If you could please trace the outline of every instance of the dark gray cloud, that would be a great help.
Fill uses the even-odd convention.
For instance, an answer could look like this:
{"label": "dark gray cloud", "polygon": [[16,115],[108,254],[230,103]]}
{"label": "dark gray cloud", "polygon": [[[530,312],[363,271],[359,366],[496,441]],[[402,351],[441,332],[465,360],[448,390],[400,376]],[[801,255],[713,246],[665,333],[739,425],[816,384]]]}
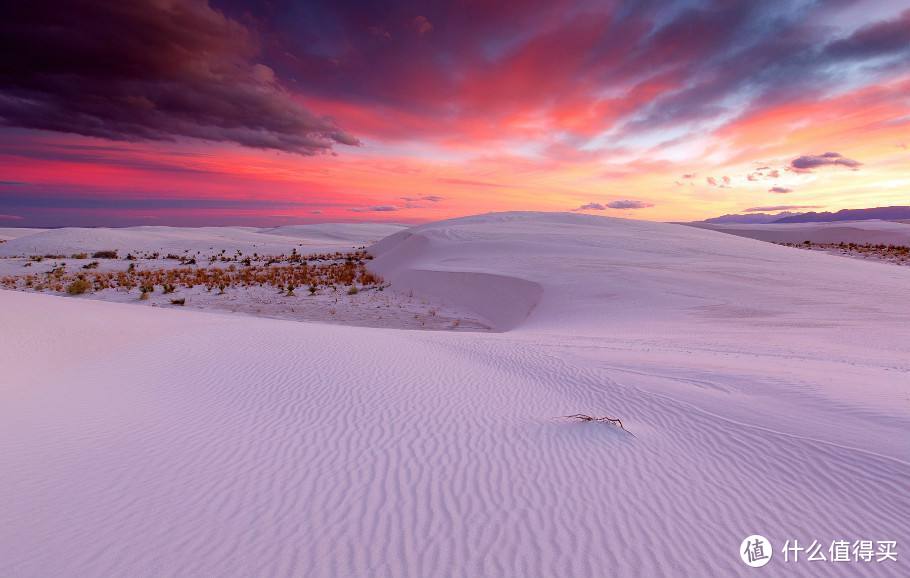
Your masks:
{"label": "dark gray cloud", "polygon": [[0,134],[0,155],[47,161],[61,161],[69,163],[97,163],[147,171],[205,175],[224,174],[213,168],[193,166],[191,162],[206,155],[191,153],[184,153],[172,150],[155,156],[131,156],[125,153],[122,147],[114,146],[102,146],[71,143],[37,142]]}
{"label": "dark gray cloud", "polygon": [[595,210],[599,211],[606,210],[606,206],[600,203],[591,202],[583,205],[573,210],[574,211]]}
{"label": "dark gray cloud", "polygon": [[768,192],[780,194],[784,194],[792,192],[792,189],[784,187],[779,186],[775,186],[771,188],[770,188]]}
{"label": "dark gray cloud", "polygon": [[839,59],[859,59],[872,58],[884,55],[910,55],[910,8],[900,14],[897,18],[868,25],[857,30],[848,37],[833,42],[826,46],[824,53],[830,58]]}
{"label": "dark gray cloud", "polygon": [[653,204],[637,200],[618,200],[607,203],[606,207],[614,209],[641,209],[651,207],[653,207]]}
{"label": "dark gray cloud", "polygon": [[302,107],[281,85],[270,67],[256,61],[257,40],[245,27],[209,6],[206,0],[171,1],[33,0],[19,2],[0,19],[0,123],[12,126],[66,132],[118,140],[171,140],[182,137],[231,142],[250,147],[279,150],[308,155],[330,151],[334,144],[357,145],[358,141],[337,127],[331,119],[317,116]]}
{"label": "dark gray cloud", "polygon": [[[818,11],[834,14],[851,3],[839,1],[778,2],[771,0],[765,2],[709,2],[682,11],[667,27],[686,26],[690,35],[679,40],[679,58],[693,55],[693,47],[711,47],[711,53],[679,62],[670,59],[665,63],[684,73],[686,81],[682,89],[658,97],[626,127],[627,132],[688,122],[708,120],[737,110],[749,113],[809,95],[823,96],[842,87],[845,68],[862,66],[872,79],[876,73],[892,75],[910,70],[910,9],[891,19],[864,26],[845,37],[837,35],[837,28],[816,24]],[[652,44],[659,44],[660,34],[653,36]]]}
{"label": "dark gray cloud", "polygon": [[794,170],[802,172],[808,172],[815,168],[826,166],[844,166],[853,169],[858,168],[862,163],[842,156],[839,152],[826,152],[820,155],[803,155],[791,161],[790,166]]}
{"label": "dark gray cloud", "polygon": [[[796,98],[822,97],[844,86],[845,67],[867,67],[889,58],[889,76],[910,69],[906,36],[908,13],[845,34],[848,0],[793,0],[615,1],[581,0],[569,3],[525,0],[519,3],[500,2],[434,3],[399,0],[379,3],[356,0],[275,0],[253,3],[248,0],[216,0],[234,15],[252,14],[274,41],[267,49],[269,64],[304,93],[364,105],[375,105],[432,120],[416,130],[396,125],[377,128],[375,135],[412,140],[415,134],[443,134],[457,129],[459,119],[473,116],[491,123],[515,109],[545,111],[557,109],[562,102],[610,110],[590,128],[618,128],[621,134],[637,135],[639,128],[663,128],[751,112]],[[419,14],[432,24],[432,32],[419,36],[412,25]]]}
{"label": "dark gray cloud", "polygon": [[0,209],[46,208],[59,209],[73,209],[90,210],[94,209],[115,210],[140,210],[249,209],[274,209],[304,207],[307,203],[271,200],[258,198],[238,199],[206,198],[193,198],[151,195],[140,197],[119,197],[82,191],[48,192],[31,187],[27,192],[12,192],[0,191]]}
{"label": "dark gray cloud", "polygon": [[186,197],[167,190],[146,191],[125,195],[88,186],[61,186],[42,184],[28,184],[19,187],[0,189],[0,214],[16,216],[16,226],[44,227],[75,226],[131,226],[152,221],[158,224],[189,226],[212,225],[214,215],[218,225],[264,226],[285,223],[290,219],[298,223],[312,222],[327,208],[339,210],[346,205],[329,200],[308,200],[307,191],[300,191],[299,200],[266,199],[259,190],[241,198]]}
{"label": "dark gray cloud", "polygon": [[900,74],[910,69],[910,11],[844,35],[841,27],[819,24],[819,13],[837,19],[849,4],[843,0],[655,2],[581,0],[567,4],[535,0],[514,2],[422,3],[414,1],[310,0],[211,0],[217,11],[202,0],[19,0],[0,22],[0,117],[9,124],[120,139],[163,139],[193,137],[309,154],[357,142],[328,119],[308,112],[283,87],[303,96],[393,113],[405,113],[424,122],[365,123],[357,129],[384,139],[412,139],[455,132],[477,119],[493,126],[516,111],[553,111],[568,103],[581,109],[609,110],[591,129],[617,128],[622,135],[638,135],[638,129],[685,125],[751,112],[795,98],[823,97],[842,87],[846,68],[874,77]]}
{"label": "dark gray cloud", "polygon": [[653,204],[637,200],[622,199],[609,202],[605,204],[595,202],[591,202],[572,210],[575,211],[579,211],[592,210],[601,211],[609,209],[620,209],[625,210],[649,208],[654,206]]}

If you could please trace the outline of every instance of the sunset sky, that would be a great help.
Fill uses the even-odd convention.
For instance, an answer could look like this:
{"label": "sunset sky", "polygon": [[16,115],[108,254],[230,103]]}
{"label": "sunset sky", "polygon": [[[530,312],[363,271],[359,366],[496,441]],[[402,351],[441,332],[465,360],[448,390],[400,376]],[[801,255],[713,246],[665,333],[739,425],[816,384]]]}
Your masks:
{"label": "sunset sky", "polygon": [[5,8],[0,28],[0,226],[274,224],[303,222],[377,220],[410,223],[499,210],[580,211],[655,220],[691,220],[744,211],[824,210],[910,204],[910,10],[906,1],[880,2],[656,2],[464,1],[446,3],[402,2],[187,0],[36,0]]}

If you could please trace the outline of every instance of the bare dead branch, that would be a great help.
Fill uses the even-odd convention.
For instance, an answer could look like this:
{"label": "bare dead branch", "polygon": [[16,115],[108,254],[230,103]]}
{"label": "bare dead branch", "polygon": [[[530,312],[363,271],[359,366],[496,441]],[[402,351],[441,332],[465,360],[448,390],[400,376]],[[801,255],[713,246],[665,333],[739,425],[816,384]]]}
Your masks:
{"label": "bare dead branch", "polygon": [[596,417],[585,414],[572,414],[574,415],[562,416],[565,419],[567,419],[584,422],[593,422],[610,423],[618,427],[630,435],[634,437],[634,434],[625,428],[620,418],[612,418],[607,416],[601,417]]}

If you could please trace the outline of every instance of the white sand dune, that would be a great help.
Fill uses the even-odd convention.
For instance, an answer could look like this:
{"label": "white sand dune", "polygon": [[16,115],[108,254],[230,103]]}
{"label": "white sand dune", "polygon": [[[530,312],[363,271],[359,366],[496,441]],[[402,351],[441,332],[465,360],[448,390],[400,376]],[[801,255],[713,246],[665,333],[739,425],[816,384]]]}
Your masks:
{"label": "white sand dune", "polygon": [[[908,279],[908,271],[881,270],[883,264],[845,265],[840,257],[812,255],[786,248],[676,225],[560,213],[503,213],[433,223],[397,233],[374,246],[374,267],[400,291],[417,284],[424,293],[445,296],[470,308],[483,308],[497,302],[496,315],[507,316],[506,326],[521,323],[525,329],[583,332],[598,336],[616,329],[660,333],[667,323],[696,323],[709,319],[740,321],[748,319],[765,327],[811,326],[831,315],[831,302],[862,304],[855,310],[849,309],[839,312],[840,322],[866,324],[875,310],[877,322],[893,323],[896,314],[903,322],[909,313],[902,284]],[[484,294],[461,294],[462,283],[446,283],[452,276],[490,275],[481,285],[491,288]],[[502,290],[496,280],[510,283]],[[875,294],[874,301],[863,291]]]}
{"label": "white sand dune", "polygon": [[26,228],[16,228],[12,227],[8,228],[0,227],[0,241],[6,241],[24,236],[41,232],[46,229]]}
{"label": "white sand dune", "polygon": [[[376,246],[376,265],[399,291],[423,291],[484,316],[506,333],[456,333],[346,327],[149,308],[0,290],[0,365],[4,379],[0,394],[0,576],[753,576],[907,576],[908,558],[882,563],[784,563],[779,554],[760,572],[744,566],[737,553],[742,538],[760,532],[778,547],[786,540],[873,539],[910,543],[910,443],[910,270],[799,251],[683,226],[574,215],[521,213],[482,216],[431,224],[394,235]],[[579,412],[620,417],[633,436],[609,425],[572,423],[553,418]]]}
{"label": "white sand dune", "polygon": [[356,246],[368,245],[405,227],[399,225],[334,223],[318,225],[303,225],[265,229],[246,227],[182,227],[148,226],[120,228],[66,228],[43,230],[30,234],[18,236],[0,245],[0,257],[52,254],[70,254],[83,251],[117,250],[123,254],[133,251],[184,252],[210,254],[225,250],[231,253],[240,250],[246,253],[275,254],[287,253],[296,248],[301,252],[315,252],[348,250]]}
{"label": "white sand dune", "polygon": [[910,245],[910,224],[898,221],[867,220],[863,221],[853,221],[806,223],[762,224],[731,224],[687,223],[688,225],[766,241],[782,243],[801,243],[807,240],[816,243],[841,243]]}
{"label": "white sand dune", "polygon": [[326,223],[324,224],[298,225],[290,225],[271,228],[257,229],[257,233],[305,239],[312,244],[316,244],[320,242],[346,244],[370,244],[407,227],[403,225],[380,223]]}

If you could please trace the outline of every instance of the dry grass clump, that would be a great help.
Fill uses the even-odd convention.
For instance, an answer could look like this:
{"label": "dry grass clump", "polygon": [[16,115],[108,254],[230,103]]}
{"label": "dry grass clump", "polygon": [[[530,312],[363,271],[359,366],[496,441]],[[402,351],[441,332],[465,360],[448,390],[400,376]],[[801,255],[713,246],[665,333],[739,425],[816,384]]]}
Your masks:
{"label": "dry grass clump", "polygon": [[116,250],[104,250],[102,251],[98,251],[92,254],[93,259],[118,259],[118,254]]}
{"label": "dry grass clump", "polygon": [[92,284],[84,278],[77,278],[70,283],[66,288],[67,293],[71,295],[80,295],[85,293],[92,288]]}

